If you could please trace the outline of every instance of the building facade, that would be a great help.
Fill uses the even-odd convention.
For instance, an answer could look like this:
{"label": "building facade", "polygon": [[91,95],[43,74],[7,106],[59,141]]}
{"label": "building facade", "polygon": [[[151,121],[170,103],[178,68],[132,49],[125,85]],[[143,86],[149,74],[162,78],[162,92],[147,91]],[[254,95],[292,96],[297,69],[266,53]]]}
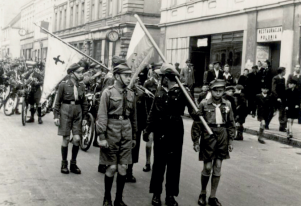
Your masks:
{"label": "building facade", "polygon": [[[36,24],[41,26],[41,22],[45,22],[48,26],[47,30],[51,32],[52,32],[52,20],[54,12],[54,1],[52,0],[35,0],[34,3],[34,21]],[[46,60],[48,47],[48,35],[45,33],[41,32],[41,29],[35,25],[34,30],[34,34],[33,51],[33,60],[38,61],[36,62],[44,61]]]}
{"label": "building facade", "polygon": [[20,43],[21,45],[21,54],[20,54],[24,59],[29,60],[34,60],[33,49],[34,35],[34,31],[35,27],[33,23],[34,21],[35,10],[34,7],[34,0],[31,0],[29,1],[21,7],[21,28],[25,30],[25,34],[22,36],[21,37]]}
{"label": "building facade", "polygon": [[160,32],[158,25],[160,18],[161,0],[56,0],[54,8],[53,27],[54,33],[58,35],[71,44],[95,59],[101,61],[109,67],[111,67],[111,60],[114,55],[126,57],[127,51],[136,21],[134,14],[138,14],[156,41],[159,42]]}
{"label": "building facade", "polygon": [[181,67],[185,66],[186,59],[190,58],[193,63],[197,86],[202,85],[203,73],[210,63],[216,61],[220,61],[222,65],[229,64],[233,75],[237,78],[245,68],[249,68],[261,61],[267,59],[271,62],[272,71],[275,75],[279,66],[283,66],[287,68],[287,76],[293,69],[293,65],[300,63],[300,22],[301,2],[288,0],[267,0],[263,1],[245,0],[166,0],[162,2],[161,10],[160,33],[160,47],[167,57],[168,61],[173,63],[179,62]]}
{"label": "building facade", "polygon": [[1,48],[1,56],[4,58],[9,58],[13,59],[21,57],[20,56],[20,34],[19,36],[20,24],[21,14],[19,13],[18,15],[9,22],[7,26],[2,29],[1,42],[2,43]]}

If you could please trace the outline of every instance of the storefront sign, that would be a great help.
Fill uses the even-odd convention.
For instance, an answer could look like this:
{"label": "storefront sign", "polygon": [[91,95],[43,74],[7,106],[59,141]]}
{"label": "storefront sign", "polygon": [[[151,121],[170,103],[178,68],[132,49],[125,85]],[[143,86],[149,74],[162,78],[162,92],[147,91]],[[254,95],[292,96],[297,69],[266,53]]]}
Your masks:
{"label": "storefront sign", "polygon": [[258,29],[257,32],[257,42],[266,42],[281,41],[282,37],[282,27],[272,27],[274,28],[270,28]]}

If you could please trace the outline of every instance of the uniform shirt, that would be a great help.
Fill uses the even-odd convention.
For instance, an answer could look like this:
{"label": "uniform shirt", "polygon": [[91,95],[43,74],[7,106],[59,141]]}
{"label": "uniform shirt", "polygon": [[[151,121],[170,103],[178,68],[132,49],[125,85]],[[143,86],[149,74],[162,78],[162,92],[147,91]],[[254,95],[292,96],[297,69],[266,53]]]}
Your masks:
{"label": "uniform shirt", "polygon": [[41,87],[43,84],[43,76],[35,71],[30,72],[26,73],[25,77],[23,78],[26,80],[28,80],[30,77],[35,79],[37,80],[37,84],[36,82],[33,86],[32,84],[31,92],[32,90],[33,92],[41,89]]}
{"label": "uniform shirt", "polygon": [[185,67],[187,68],[183,68],[181,71],[180,77],[181,81],[187,85],[188,86],[192,86],[195,82],[194,74],[194,70],[193,67]]}
{"label": "uniform shirt", "polygon": [[[71,80],[72,77],[68,77],[70,78],[65,81],[62,81],[59,86],[58,88],[56,100],[54,110],[54,118],[56,119],[60,117],[60,111],[61,105],[63,102],[64,101],[75,101],[74,90],[74,84]],[[87,114],[89,105],[85,96],[85,85],[82,83],[78,83],[78,88],[77,86],[79,100],[77,100],[81,103],[83,118]]]}
{"label": "uniform shirt", "polygon": [[[221,100],[220,107],[225,128],[227,129],[228,135],[228,140],[234,140],[236,131],[235,126],[234,116],[232,111],[231,104],[230,102],[222,98]],[[204,117],[205,120],[208,124],[210,128],[210,124],[216,124],[216,108],[213,104],[212,98],[208,99],[208,100],[204,99],[199,105],[199,107],[200,115]],[[200,133],[207,133],[207,132],[203,125],[199,122],[194,122],[192,130],[192,134],[191,136],[195,146],[196,145],[199,144],[199,139],[202,134]],[[200,131],[198,131],[196,124],[201,126],[201,127]]]}
{"label": "uniform shirt", "polygon": [[[109,87],[103,91],[100,102],[98,112],[96,123],[96,131],[99,136],[100,140],[106,140],[106,134],[105,136],[107,130],[108,122],[110,115],[114,115],[123,116],[123,93],[125,89],[127,91],[127,104],[125,116],[129,117],[130,122],[131,122],[133,138],[134,140],[136,139],[137,125],[136,108],[134,92],[126,87],[126,89],[122,88],[116,80],[114,85]],[[115,132],[119,135],[122,133],[123,127],[119,125],[115,127],[116,131]],[[125,119],[121,121],[126,121]],[[122,122],[119,123],[122,124]]]}

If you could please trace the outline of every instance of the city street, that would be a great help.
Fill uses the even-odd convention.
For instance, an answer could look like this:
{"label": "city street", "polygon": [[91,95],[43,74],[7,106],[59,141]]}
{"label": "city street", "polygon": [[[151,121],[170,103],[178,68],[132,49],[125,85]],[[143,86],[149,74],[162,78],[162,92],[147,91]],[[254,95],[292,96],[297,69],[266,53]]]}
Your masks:
{"label": "city street", "polygon": [[[81,175],[70,174],[64,175],[60,173],[61,156],[60,151],[61,138],[56,135],[57,129],[53,123],[53,115],[49,114],[44,117],[44,125],[28,124],[24,128],[21,123],[21,116],[14,115],[10,117],[4,116],[3,109],[0,113],[1,141],[0,149],[1,153],[0,160],[1,164],[0,175],[0,205],[40,206],[44,205],[59,206],[97,206],[102,205],[104,190],[103,181],[105,176],[97,172],[99,149],[93,147],[87,152],[80,152],[78,159],[78,164],[82,171]],[[234,142],[234,150],[231,155],[231,159],[224,162],[222,170],[222,177],[217,195],[221,203],[226,206],[299,206],[301,199],[301,192],[300,188],[301,182],[301,149],[290,147],[270,140],[264,145],[259,144],[255,136],[245,135],[244,142]],[[197,159],[198,155],[192,150],[192,143],[190,139],[190,131],[192,120],[185,118],[185,142],[183,148],[182,171],[181,176],[180,195],[176,198],[180,205],[197,205],[197,201],[200,190],[200,176],[202,165]],[[144,142],[141,147],[140,162],[134,166],[134,174],[137,179],[137,184],[126,184],[123,200],[130,206],[145,206],[150,205],[152,196],[148,191],[151,173],[146,173],[142,171],[145,161]],[[115,183],[111,192],[114,198],[115,194]],[[71,155],[71,144],[69,150],[69,160]],[[163,202],[166,194],[162,194]]]}

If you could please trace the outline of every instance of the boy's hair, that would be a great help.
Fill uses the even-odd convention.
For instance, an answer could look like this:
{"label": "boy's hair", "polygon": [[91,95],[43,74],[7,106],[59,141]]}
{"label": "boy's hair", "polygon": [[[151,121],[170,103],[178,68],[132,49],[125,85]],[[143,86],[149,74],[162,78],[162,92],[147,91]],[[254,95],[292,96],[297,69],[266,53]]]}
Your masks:
{"label": "boy's hair", "polygon": [[287,68],[283,67],[279,67],[277,70],[277,74],[280,74]]}
{"label": "boy's hair", "polygon": [[[244,71],[248,71],[249,73],[249,69],[245,68]],[[252,68],[253,68],[253,67],[252,66]]]}
{"label": "boy's hair", "polygon": [[238,84],[238,85],[235,86],[235,89],[239,90],[243,90],[245,88],[243,86]]}
{"label": "boy's hair", "polygon": [[252,66],[252,69],[258,69],[258,67],[259,66],[256,65]]}

